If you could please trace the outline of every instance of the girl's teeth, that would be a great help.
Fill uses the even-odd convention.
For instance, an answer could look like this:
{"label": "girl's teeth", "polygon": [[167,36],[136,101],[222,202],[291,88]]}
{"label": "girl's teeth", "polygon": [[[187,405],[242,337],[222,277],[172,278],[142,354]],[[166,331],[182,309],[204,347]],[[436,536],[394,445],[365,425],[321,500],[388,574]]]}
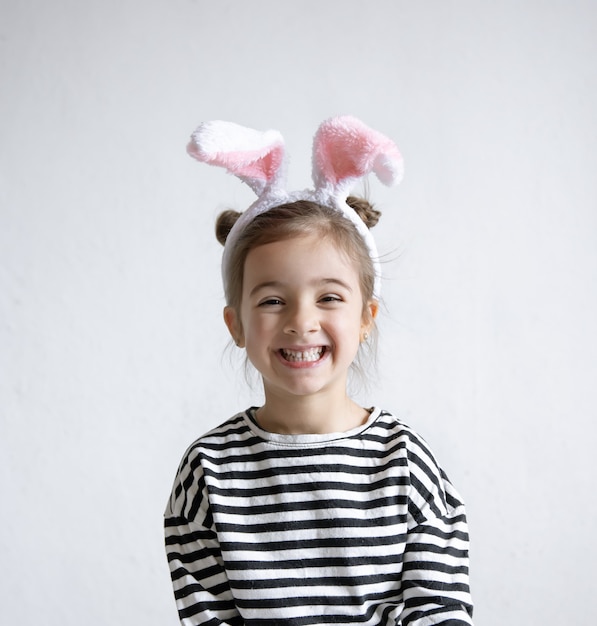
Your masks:
{"label": "girl's teeth", "polygon": [[323,352],[324,348],[320,347],[318,348],[314,348],[304,351],[295,351],[283,349],[280,351],[285,359],[292,362],[310,362],[318,360],[321,356]]}

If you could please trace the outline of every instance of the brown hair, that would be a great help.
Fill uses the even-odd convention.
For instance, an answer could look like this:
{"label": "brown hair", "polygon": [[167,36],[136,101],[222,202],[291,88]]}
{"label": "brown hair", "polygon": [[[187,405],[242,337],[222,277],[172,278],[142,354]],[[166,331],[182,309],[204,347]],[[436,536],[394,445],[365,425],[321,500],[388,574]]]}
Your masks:
{"label": "brown hair", "polygon": [[[275,207],[257,216],[244,228],[231,252],[227,266],[226,287],[226,303],[234,309],[240,311],[245,260],[250,250],[258,246],[309,234],[315,233],[323,238],[330,238],[342,249],[355,264],[359,271],[361,289],[364,308],[372,298],[375,278],[375,271],[366,244],[352,222],[337,210],[306,200],[300,200]],[[353,208],[369,229],[377,223],[381,214],[365,199],[350,196],[346,203]],[[241,214],[231,210],[227,210],[219,215],[216,224],[216,237],[223,246],[230,231]]]}

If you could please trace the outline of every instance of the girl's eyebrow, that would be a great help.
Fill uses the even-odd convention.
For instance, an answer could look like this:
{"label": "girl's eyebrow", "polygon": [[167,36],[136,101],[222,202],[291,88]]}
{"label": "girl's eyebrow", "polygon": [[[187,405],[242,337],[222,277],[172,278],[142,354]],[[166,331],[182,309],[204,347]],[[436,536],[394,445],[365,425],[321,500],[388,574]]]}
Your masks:
{"label": "girl's eyebrow", "polygon": [[266,281],[256,285],[250,292],[248,296],[253,296],[257,291],[267,288],[278,288],[282,286],[282,283],[278,281]]}
{"label": "girl's eyebrow", "polygon": [[[351,293],[353,292],[353,288],[346,282],[338,278],[324,278],[320,279],[316,279],[309,284],[313,286],[337,285],[345,289]],[[254,287],[251,290],[249,294],[250,297],[262,289],[271,288],[277,289],[284,287],[285,283],[282,281],[271,280],[273,281],[266,281],[259,283]]]}

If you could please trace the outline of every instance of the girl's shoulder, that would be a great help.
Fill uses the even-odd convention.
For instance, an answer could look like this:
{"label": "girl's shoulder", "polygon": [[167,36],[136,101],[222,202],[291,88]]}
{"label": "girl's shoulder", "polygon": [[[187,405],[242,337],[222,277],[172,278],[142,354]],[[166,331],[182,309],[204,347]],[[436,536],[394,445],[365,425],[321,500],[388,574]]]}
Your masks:
{"label": "girl's shoulder", "polygon": [[185,456],[187,456],[195,451],[224,449],[231,445],[238,444],[236,445],[246,444],[251,437],[251,429],[247,420],[248,414],[251,409],[237,413],[220,424],[212,428],[196,439],[186,450]]}
{"label": "girl's shoulder", "polygon": [[428,455],[432,456],[431,450],[423,437],[413,428],[397,415],[389,411],[382,409],[373,409],[378,412],[374,419],[370,422],[369,427],[363,432],[363,436],[372,437],[377,437],[380,441],[384,441],[389,443],[401,441],[405,447],[419,448],[425,450]]}
{"label": "girl's shoulder", "polygon": [[420,522],[429,516],[441,516],[450,511],[459,510],[463,505],[463,500],[437,459],[434,453],[424,438],[399,418],[386,411],[381,411],[379,424],[384,426],[393,435],[403,448],[411,484],[411,500],[417,505],[419,513],[417,518]]}
{"label": "girl's shoulder", "polygon": [[186,449],[183,454],[177,470],[176,481],[180,485],[197,483],[204,471],[205,461],[216,461],[222,457],[235,456],[235,449],[243,448],[251,437],[250,429],[246,420],[246,410],[236,414],[217,426],[213,428],[195,440]]}

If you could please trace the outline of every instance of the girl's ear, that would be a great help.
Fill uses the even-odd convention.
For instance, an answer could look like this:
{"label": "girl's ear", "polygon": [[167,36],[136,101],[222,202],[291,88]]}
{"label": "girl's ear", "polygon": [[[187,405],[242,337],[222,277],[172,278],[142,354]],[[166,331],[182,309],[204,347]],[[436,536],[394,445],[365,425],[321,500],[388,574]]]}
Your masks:
{"label": "girl's ear", "polygon": [[225,306],[223,313],[224,321],[235,343],[239,347],[244,348],[245,344],[244,339],[244,335],[239,317],[235,309],[229,306]]}
{"label": "girl's ear", "polygon": [[364,340],[369,334],[372,329],[374,322],[379,310],[379,304],[377,300],[373,299],[366,306],[363,313],[363,317],[361,327],[361,339]]}

